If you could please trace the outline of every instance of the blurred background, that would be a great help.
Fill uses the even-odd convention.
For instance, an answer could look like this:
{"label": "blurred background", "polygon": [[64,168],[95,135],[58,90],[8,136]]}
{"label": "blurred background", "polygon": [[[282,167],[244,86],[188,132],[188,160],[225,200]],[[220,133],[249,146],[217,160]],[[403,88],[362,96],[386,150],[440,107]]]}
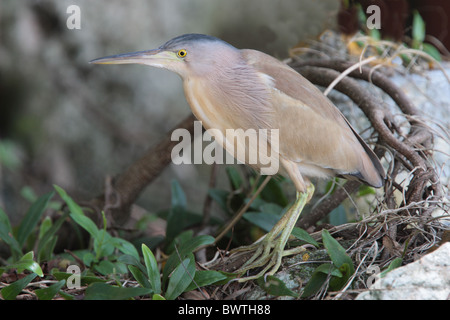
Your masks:
{"label": "blurred background", "polygon": [[[112,54],[156,48],[173,37],[186,33],[202,33],[217,36],[240,48],[258,49],[282,59],[288,57],[289,49],[310,39],[316,39],[325,29],[338,30],[350,33],[355,32],[355,12],[341,9],[349,1],[330,0],[135,0],[127,2],[116,0],[73,0],[35,1],[1,0],[0,10],[0,206],[12,216],[12,222],[16,223],[29,205],[26,199],[50,191],[53,184],[59,185],[75,198],[88,200],[102,193],[105,177],[117,175],[153,145],[190,113],[179,77],[167,71],[141,66],[95,66],[88,63],[92,59]],[[194,211],[202,207],[206,194],[211,167],[198,165],[169,165],[141,196],[138,203],[149,211],[156,211],[167,207],[170,194],[170,180],[177,179],[181,184]],[[402,37],[409,10],[408,1],[377,1],[380,5],[390,2],[400,6],[399,16],[392,16],[385,21],[398,21],[402,34],[391,37]],[[72,5],[80,7],[80,29],[68,29],[67,22],[73,13],[67,9]]]}
{"label": "blurred background", "polygon": [[[59,185],[76,198],[88,200],[102,193],[105,176],[118,174],[153,145],[190,113],[179,77],[171,72],[140,66],[97,66],[88,64],[90,60],[106,55],[155,48],[174,37],[186,33],[203,33],[220,37],[238,47],[257,48],[280,58],[287,57],[288,49],[301,40],[316,36],[327,28],[333,27],[340,1],[332,0],[311,1],[286,0],[278,1],[264,0],[230,1],[208,0],[135,0],[127,3],[117,0],[81,1],[69,0],[47,1],[27,1],[5,0],[0,5],[1,37],[0,60],[0,139],[4,155],[0,175],[0,206],[17,218],[29,205],[24,199],[31,190],[40,195],[51,190],[53,184]],[[139,202],[149,211],[167,208],[171,179],[179,180],[193,209],[201,207],[206,195],[210,171],[209,166],[189,165],[170,165],[146,190]],[[80,29],[68,29],[67,21],[73,12],[67,12],[68,7],[74,4],[80,8]]]}

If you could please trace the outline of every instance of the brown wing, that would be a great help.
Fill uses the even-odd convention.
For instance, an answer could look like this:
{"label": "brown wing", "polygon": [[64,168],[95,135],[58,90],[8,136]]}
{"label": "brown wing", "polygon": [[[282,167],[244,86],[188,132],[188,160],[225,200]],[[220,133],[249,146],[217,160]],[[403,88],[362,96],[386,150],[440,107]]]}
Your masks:
{"label": "brown wing", "polygon": [[298,163],[306,176],[310,171],[313,175],[322,169],[325,174],[330,170],[337,174],[346,176],[351,175],[371,185],[379,188],[382,184],[385,173],[377,157],[351,126],[339,110],[311,83],[287,65],[264,53],[253,50],[242,50],[243,58],[263,76],[273,81],[272,105],[276,109],[271,128],[280,128],[280,153],[285,159]]}

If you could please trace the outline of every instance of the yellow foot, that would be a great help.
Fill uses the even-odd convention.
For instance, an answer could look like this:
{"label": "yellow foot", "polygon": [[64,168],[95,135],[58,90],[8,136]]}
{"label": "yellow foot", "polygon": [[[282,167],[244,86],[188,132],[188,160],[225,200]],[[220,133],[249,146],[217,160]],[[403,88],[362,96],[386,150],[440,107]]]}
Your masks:
{"label": "yellow foot", "polygon": [[283,257],[289,255],[297,254],[306,250],[302,247],[299,247],[287,250],[284,249],[290,235],[302,211],[304,206],[310,199],[314,191],[314,187],[311,183],[306,193],[298,193],[296,201],[289,210],[273,228],[270,232],[253,244],[248,246],[240,247],[232,250],[232,254],[238,254],[254,252],[250,259],[239,269],[235,272],[242,274],[252,269],[264,267],[258,274],[237,279],[240,282],[256,279],[265,275],[273,275],[279,269]]}
{"label": "yellow foot", "polygon": [[[274,275],[278,270],[281,264],[283,257],[300,253],[305,251],[306,249],[302,247],[298,247],[284,251],[284,245],[282,245],[281,241],[276,241],[275,245],[265,239],[260,243],[256,243],[250,246],[237,248],[239,252],[250,252],[255,251],[253,255],[241,268],[237,270],[237,273],[242,274],[252,269],[263,267],[256,275],[238,278],[237,282],[243,282],[256,279],[265,276]],[[253,247],[258,244],[256,251]]]}

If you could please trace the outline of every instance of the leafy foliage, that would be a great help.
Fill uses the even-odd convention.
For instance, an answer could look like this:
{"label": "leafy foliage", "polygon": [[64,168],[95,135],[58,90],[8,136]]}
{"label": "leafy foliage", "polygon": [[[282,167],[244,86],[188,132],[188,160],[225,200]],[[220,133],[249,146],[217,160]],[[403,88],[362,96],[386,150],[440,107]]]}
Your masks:
{"label": "leafy foliage", "polygon": [[[0,209],[0,238],[9,246],[11,253],[7,265],[0,267],[0,273],[13,269],[22,277],[1,289],[3,299],[15,299],[29,283],[39,278],[47,280],[48,287],[33,291],[37,299],[46,300],[57,298],[94,300],[103,299],[132,299],[139,297],[156,300],[172,300],[189,291],[205,286],[225,284],[237,275],[211,270],[198,270],[194,254],[198,249],[213,244],[216,240],[208,235],[195,236],[190,226],[201,221],[201,215],[190,210],[183,190],[177,181],[173,181],[171,187],[171,207],[156,214],[167,221],[166,235],[163,239],[151,238],[139,239],[139,247],[121,237],[112,235],[107,229],[107,223],[105,214],[100,228],[62,188],[55,186],[53,191],[38,197],[30,193],[28,198],[34,200],[18,227],[12,228],[6,213]],[[324,245],[333,263],[319,266],[304,291],[302,297],[311,295],[327,283],[330,289],[337,290],[347,283],[354,271],[353,264],[337,241],[324,230],[321,244],[303,230],[295,227],[291,235],[299,241],[319,248]],[[283,180],[271,179],[243,216],[244,229],[250,228],[255,238],[265,231],[269,231],[284,213],[289,204],[281,185]],[[248,202],[252,193],[263,182],[250,174],[249,183],[236,168],[228,167],[227,172],[231,190],[210,189],[209,194],[226,215],[231,217],[238,209]],[[87,248],[68,253],[55,254],[54,250],[58,239],[58,233],[63,223],[70,219],[74,225],[86,231],[90,240]],[[300,294],[290,289],[278,278],[271,276],[258,280],[258,284],[269,294],[299,298]],[[65,261],[65,266],[43,271],[40,265],[44,262]],[[43,214],[50,207],[54,209],[64,207],[53,220]],[[69,294],[65,288],[82,287],[80,294]],[[157,249],[163,247],[165,259],[161,259]],[[54,199],[55,195],[59,196],[65,206]],[[211,223],[221,225],[222,221],[213,219]],[[78,271],[69,270],[68,266],[76,266]]]}
{"label": "leafy foliage", "polygon": [[[64,213],[53,224],[49,218],[40,219],[55,193],[51,192],[36,199],[33,203],[16,231],[12,229],[8,217],[4,211],[0,209],[0,237],[9,247],[12,253],[9,264],[0,268],[0,274],[13,268],[20,275],[26,270],[31,273],[3,288],[0,292],[4,299],[14,299],[32,281],[37,277],[50,279],[54,283],[48,287],[34,291],[39,300],[53,299],[57,294],[66,299],[74,299],[75,297],[62,291],[74,274],[67,272],[61,272],[55,269],[48,274],[44,274],[38,262],[42,259],[54,258],[53,250],[57,239],[56,233],[65,219],[70,218],[79,226],[88,232],[91,242],[89,249],[78,251],[77,256],[86,269],[78,275],[80,280],[79,285],[86,286],[84,300],[109,299],[130,299],[137,296],[147,296],[157,300],[165,299],[170,300],[175,299],[184,292],[215,283],[231,279],[229,275],[217,271],[207,270],[196,270],[196,264],[193,252],[200,247],[214,242],[214,238],[208,235],[193,237],[191,231],[179,233],[174,231],[172,243],[168,247],[172,250],[161,273],[160,265],[147,245],[141,244],[141,254],[133,244],[121,238],[112,236],[106,229],[106,219],[103,214],[103,228],[99,229],[95,223],[84,213],[82,208],[60,187],[55,186],[55,191],[67,206],[68,211]],[[185,196],[179,185],[174,181],[173,190],[172,209],[184,211],[186,207]],[[129,273],[139,287],[125,287],[116,275]],[[29,238],[38,241],[32,246],[36,249],[25,254],[21,253]],[[168,226],[169,229],[176,230],[175,226]],[[38,261],[36,261],[34,252],[37,252]],[[38,226],[40,220],[42,225]]]}

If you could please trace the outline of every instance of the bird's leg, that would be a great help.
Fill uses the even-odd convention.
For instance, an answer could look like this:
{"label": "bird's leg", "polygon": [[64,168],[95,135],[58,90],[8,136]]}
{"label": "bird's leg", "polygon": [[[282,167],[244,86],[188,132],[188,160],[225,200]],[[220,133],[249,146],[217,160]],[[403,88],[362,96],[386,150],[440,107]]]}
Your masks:
{"label": "bird's leg", "polygon": [[307,188],[306,192],[300,193],[298,191],[296,201],[272,229],[270,232],[251,245],[237,248],[232,251],[232,253],[255,251],[253,255],[241,268],[237,270],[237,273],[242,274],[249,270],[260,267],[264,267],[257,275],[237,279],[242,282],[258,278],[266,274],[273,275],[278,269],[281,264],[281,260],[283,256],[295,254],[302,252],[305,248],[301,247],[288,250],[284,250],[285,246],[294,227],[305,205],[311,198],[314,192],[314,187],[311,183]]}

